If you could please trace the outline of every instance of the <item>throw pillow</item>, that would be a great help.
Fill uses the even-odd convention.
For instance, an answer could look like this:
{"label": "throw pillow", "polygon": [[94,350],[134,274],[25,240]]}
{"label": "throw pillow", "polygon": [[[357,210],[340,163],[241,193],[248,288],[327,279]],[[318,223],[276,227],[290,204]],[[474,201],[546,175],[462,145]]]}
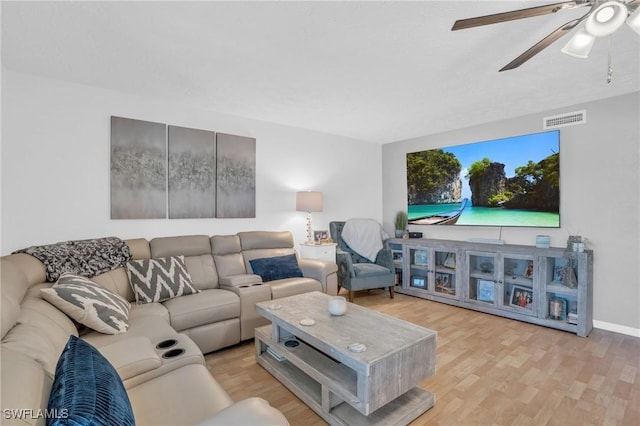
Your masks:
{"label": "throw pillow", "polygon": [[201,292],[193,286],[191,278],[186,268],[183,256],[172,257],[140,260],[131,261],[127,263],[127,271],[131,287],[132,287],[137,303],[142,304],[156,302],[161,302],[172,298]]}
{"label": "throw pillow", "polygon": [[57,363],[54,380],[48,402],[48,411],[56,416],[47,416],[46,424],[58,426],[69,425],[135,425],[132,407],[123,383],[114,367],[91,344],[71,335]]}
{"label": "throw pillow", "polygon": [[296,254],[290,254],[292,255],[279,256],[249,260],[254,273],[262,277],[263,282],[267,282],[282,279],[294,277],[302,277],[303,275],[301,270],[298,264]]}
{"label": "throw pillow", "polygon": [[69,274],[63,274],[51,288],[41,288],[41,294],[43,298],[76,321],[99,332],[107,334],[119,334],[127,331],[130,303],[119,295],[97,284],[85,277]]}

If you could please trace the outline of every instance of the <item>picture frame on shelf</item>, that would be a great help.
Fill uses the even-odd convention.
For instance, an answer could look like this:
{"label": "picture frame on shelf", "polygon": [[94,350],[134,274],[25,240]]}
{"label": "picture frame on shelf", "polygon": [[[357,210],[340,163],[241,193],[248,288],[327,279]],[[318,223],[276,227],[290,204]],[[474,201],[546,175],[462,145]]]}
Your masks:
{"label": "picture frame on shelf", "polygon": [[517,285],[513,285],[512,290],[510,301],[510,306],[517,307],[530,310],[533,309],[533,289],[526,287]]}
{"label": "picture frame on shelf", "polygon": [[553,271],[553,282],[562,283],[564,280],[565,270],[565,266],[561,266],[555,265]]}
{"label": "picture frame on shelf", "polygon": [[534,271],[533,261],[527,261],[527,263],[523,276],[526,278],[533,278],[533,269]]}
{"label": "picture frame on shelf", "polygon": [[555,320],[565,320],[567,317],[567,300],[563,298],[555,297],[551,297],[549,300],[549,318]]}
{"label": "picture frame on shelf", "polygon": [[427,266],[428,264],[428,258],[427,251],[425,250],[415,250],[414,255],[414,264],[418,266]]}
{"label": "picture frame on shelf", "polygon": [[424,276],[411,276],[410,284],[412,287],[423,288],[421,289],[426,289],[427,285],[426,284],[426,277]]}
{"label": "picture frame on shelf", "polygon": [[494,303],[494,293],[495,289],[493,281],[485,280],[480,280],[480,278],[477,282],[476,295],[477,293],[477,300],[483,302]]}
{"label": "picture frame on shelf", "polygon": [[393,261],[398,262],[402,262],[403,258],[403,254],[402,251],[398,250],[393,250],[392,253],[392,257]]}

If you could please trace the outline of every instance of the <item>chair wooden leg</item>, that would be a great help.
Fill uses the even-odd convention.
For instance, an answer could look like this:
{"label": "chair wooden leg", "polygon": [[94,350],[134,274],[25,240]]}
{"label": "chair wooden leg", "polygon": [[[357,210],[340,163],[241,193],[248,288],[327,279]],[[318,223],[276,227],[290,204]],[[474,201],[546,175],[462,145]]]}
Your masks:
{"label": "chair wooden leg", "polygon": [[390,298],[393,299],[394,297],[394,286],[389,286]]}
{"label": "chair wooden leg", "polygon": [[349,302],[353,302],[354,294],[354,292],[350,290],[348,292],[348,300]]}

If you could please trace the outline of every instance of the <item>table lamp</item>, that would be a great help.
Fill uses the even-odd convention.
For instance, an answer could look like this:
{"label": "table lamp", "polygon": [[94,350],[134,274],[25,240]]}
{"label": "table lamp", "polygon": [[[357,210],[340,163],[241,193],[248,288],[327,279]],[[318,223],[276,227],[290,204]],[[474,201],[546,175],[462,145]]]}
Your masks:
{"label": "table lamp", "polygon": [[296,193],[296,211],[300,211],[307,212],[307,243],[314,243],[312,232],[312,212],[322,212],[322,193],[317,191],[302,191]]}

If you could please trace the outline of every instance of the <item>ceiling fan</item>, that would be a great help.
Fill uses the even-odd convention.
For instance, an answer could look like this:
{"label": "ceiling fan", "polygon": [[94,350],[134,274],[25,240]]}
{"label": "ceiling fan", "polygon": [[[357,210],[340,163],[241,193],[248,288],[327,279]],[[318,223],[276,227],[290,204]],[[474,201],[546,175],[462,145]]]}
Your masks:
{"label": "ceiling fan", "polygon": [[454,23],[452,31],[545,15],[572,8],[589,7],[588,12],[581,17],[568,22],[555,30],[512,61],[499,70],[500,72],[517,68],[583,22],[585,23],[562,49],[563,53],[582,58],[587,57],[597,37],[603,37],[611,34],[616,31],[625,23],[640,35],[640,0],[577,0],[573,1],[567,1],[529,8],[459,20]]}

